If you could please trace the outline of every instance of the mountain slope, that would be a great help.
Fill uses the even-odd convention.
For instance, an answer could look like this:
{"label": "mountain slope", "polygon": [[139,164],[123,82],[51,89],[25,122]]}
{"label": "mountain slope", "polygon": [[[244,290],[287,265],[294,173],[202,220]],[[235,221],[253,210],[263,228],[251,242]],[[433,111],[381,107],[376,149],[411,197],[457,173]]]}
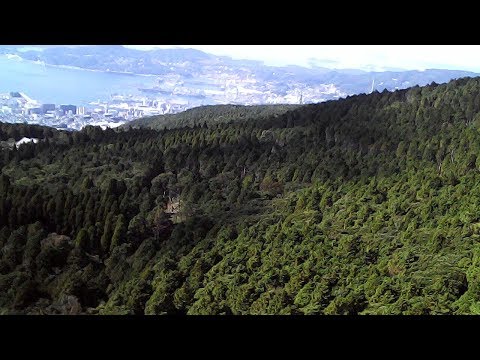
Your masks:
{"label": "mountain slope", "polygon": [[138,119],[123,125],[124,128],[147,128],[159,130],[175,128],[200,126],[204,124],[214,125],[213,124],[227,123],[233,120],[237,121],[241,120],[256,119],[280,115],[288,111],[299,107],[299,105],[265,105],[253,106],[231,105],[216,105],[214,106],[204,106],[192,109],[176,114],[169,114]]}
{"label": "mountain slope", "polygon": [[5,313],[181,314],[469,314],[479,312],[478,274],[479,268],[480,186],[480,78],[455,80],[447,84],[357,96],[315,105],[306,105],[278,116],[197,127],[157,131],[142,129],[118,132],[89,127],[80,132],[66,133],[67,141],[50,140],[2,152],[0,184],[0,308]]}

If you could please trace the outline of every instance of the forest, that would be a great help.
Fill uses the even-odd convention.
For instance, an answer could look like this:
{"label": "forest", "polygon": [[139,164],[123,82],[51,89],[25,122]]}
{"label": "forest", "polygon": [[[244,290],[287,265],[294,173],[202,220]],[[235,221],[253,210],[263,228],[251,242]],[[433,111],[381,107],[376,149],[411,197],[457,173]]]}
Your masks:
{"label": "forest", "polygon": [[199,121],[188,115],[168,126],[130,127],[114,130],[89,126],[75,133],[25,125],[0,124],[0,139],[36,137],[39,143],[1,148],[0,163],[0,314],[185,315],[393,315],[480,314],[480,78],[463,78],[444,84],[352,96],[340,100],[300,106],[278,112],[254,111],[246,117],[243,109],[228,108],[228,119],[221,120],[197,109]]}
{"label": "forest", "polygon": [[147,128],[159,130],[183,127],[188,127],[199,126],[203,124],[228,123],[232,121],[238,121],[273,116],[277,116],[299,107],[301,105],[292,105],[256,105],[252,106],[236,105],[213,105],[201,106],[178,113],[153,116],[134,120],[123,125],[123,128]]}

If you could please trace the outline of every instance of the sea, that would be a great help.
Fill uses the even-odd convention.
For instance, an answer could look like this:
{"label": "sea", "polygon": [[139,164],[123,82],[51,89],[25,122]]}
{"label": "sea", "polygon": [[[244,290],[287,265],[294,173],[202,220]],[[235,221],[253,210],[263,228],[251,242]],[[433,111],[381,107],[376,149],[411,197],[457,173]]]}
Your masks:
{"label": "sea", "polygon": [[0,93],[17,92],[22,92],[31,98],[41,103],[66,104],[81,106],[88,106],[89,102],[100,101],[108,101],[112,95],[142,95],[138,88],[152,87],[157,81],[157,77],[131,74],[95,71],[47,65],[21,59],[16,57],[10,58],[4,55],[0,55]]}

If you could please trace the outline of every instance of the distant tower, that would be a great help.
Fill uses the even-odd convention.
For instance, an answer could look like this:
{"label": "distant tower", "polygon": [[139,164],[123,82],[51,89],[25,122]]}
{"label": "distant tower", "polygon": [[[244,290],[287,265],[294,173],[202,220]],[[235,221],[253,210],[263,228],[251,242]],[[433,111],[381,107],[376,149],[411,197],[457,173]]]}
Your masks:
{"label": "distant tower", "polygon": [[299,104],[301,104],[302,106],[303,102],[303,93],[301,90],[299,100]]}
{"label": "distant tower", "polygon": [[374,78],[372,82],[372,86],[370,92],[371,93],[373,93],[375,85],[375,80]]}

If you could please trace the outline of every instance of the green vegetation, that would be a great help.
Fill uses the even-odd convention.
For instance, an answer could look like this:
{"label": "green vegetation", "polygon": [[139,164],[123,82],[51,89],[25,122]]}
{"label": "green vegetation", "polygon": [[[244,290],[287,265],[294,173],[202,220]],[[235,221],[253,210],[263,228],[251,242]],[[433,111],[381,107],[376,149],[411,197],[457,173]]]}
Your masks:
{"label": "green vegetation", "polygon": [[122,126],[125,128],[148,128],[158,130],[186,127],[192,127],[207,124],[213,125],[214,124],[227,123],[233,120],[237,121],[241,120],[258,119],[273,116],[277,116],[299,107],[299,105],[271,105],[253,106],[231,105],[217,105],[213,106],[203,106],[195,108],[176,114],[168,114],[143,118],[132,121]]}
{"label": "green vegetation", "polygon": [[464,78],[442,85],[350,97],[343,100],[299,107],[285,113],[235,121],[220,124],[217,120],[169,130],[136,129],[117,131],[89,127],[78,133],[45,134],[41,143],[3,150],[0,160],[0,313],[55,314],[59,313],[122,314],[479,314],[480,306],[480,78]]}

